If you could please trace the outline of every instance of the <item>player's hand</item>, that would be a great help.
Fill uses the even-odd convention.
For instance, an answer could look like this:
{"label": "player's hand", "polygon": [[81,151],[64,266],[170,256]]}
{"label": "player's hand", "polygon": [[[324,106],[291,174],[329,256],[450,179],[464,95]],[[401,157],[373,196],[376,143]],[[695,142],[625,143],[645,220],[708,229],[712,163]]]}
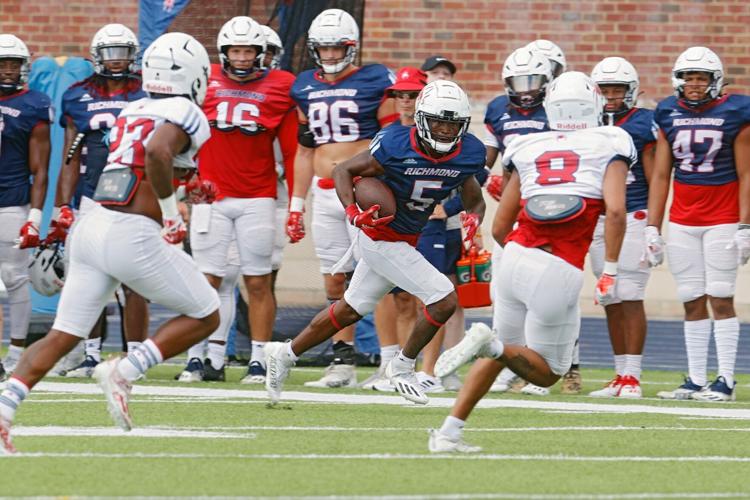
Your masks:
{"label": "player's hand", "polygon": [[644,231],[645,239],[645,258],[649,267],[655,267],[663,263],[664,257],[664,249],[666,244],[659,232],[658,228],[654,226],[647,226]]}
{"label": "player's hand", "polygon": [[187,234],[187,227],[181,215],[177,214],[176,216],[168,217],[163,217],[163,223],[162,236],[169,244],[179,244],[184,240]]}
{"label": "player's hand", "polygon": [[70,228],[74,222],[75,216],[74,212],[70,206],[66,205],[62,205],[59,209],[59,212],[56,221],[58,226],[66,230]]}
{"label": "player's hand", "polygon": [[303,216],[303,212],[299,211],[290,211],[286,223],[286,233],[289,239],[292,244],[299,242],[305,237],[305,230]]}
{"label": "player's hand", "polygon": [[380,208],[380,205],[376,204],[364,211],[360,211],[356,204],[350,204],[345,210],[347,218],[351,224],[359,228],[373,228],[388,224],[394,219],[394,215],[383,217],[374,217]]}
{"label": "player's hand", "polygon": [[40,243],[39,229],[37,224],[32,221],[28,221],[20,228],[19,237],[16,241],[17,248],[24,249],[38,247]]}
{"label": "player's hand", "polygon": [[489,175],[486,185],[486,189],[489,195],[496,201],[500,201],[502,191],[503,187],[503,176],[499,175]]}
{"label": "player's hand", "polygon": [[66,228],[62,227],[58,221],[52,220],[49,227],[48,231],[47,236],[44,241],[44,245],[50,245],[58,242],[65,243],[67,236],[68,232]]}
{"label": "player's hand", "polygon": [[599,278],[596,284],[595,291],[595,304],[598,305],[607,306],[615,302],[616,275],[612,275],[603,273]]}
{"label": "player's hand", "polygon": [[725,248],[727,249],[736,248],[738,252],[737,259],[737,264],[742,265],[746,264],[750,258],[750,227],[744,227],[740,224],[740,228],[736,231],[732,242]]}
{"label": "player's hand", "polygon": [[466,242],[473,242],[479,227],[480,222],[478,214],[472,213],[467,213],[465,212],[461,214],[460,219],[466,234],[463,241]]}

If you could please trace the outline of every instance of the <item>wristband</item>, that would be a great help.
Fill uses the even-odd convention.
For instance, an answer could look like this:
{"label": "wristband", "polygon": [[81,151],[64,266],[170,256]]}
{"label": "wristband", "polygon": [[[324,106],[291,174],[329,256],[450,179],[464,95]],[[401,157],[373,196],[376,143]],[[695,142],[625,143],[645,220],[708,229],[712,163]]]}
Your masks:
{"label": "wristband", "polygon": [[34,225],[38,227],[40,225],[42,217],[42,211],[37,208],[31,208],[28,213],[27,222],[31,222]]}
{"label": "wristband", "polygon": [[179,211],[177,206],[177,202],[174,192],[171,195],[165,198],[161,198],[158,200],[162,213],[162,219],[173,219],[179,216]]}
{"label": "wristband", "polygon": [[294,195],[291,199],[289,209],[290,212],[303,212],[304,210],[305,199],[301,197],[294,197]]}
{"label": "wristband", "polygon": [[612,276],[616,276],[617,274],[618,267],[618,263],[616,262],[605,261],[603,270],[603,274],[606,274]]}
{"label": "wristband", "polygon": [[51,220],[53,221],[57,221],[59,217],[60,212],[64,205],[59,207],[55,206],[54,205],[53,210]]}

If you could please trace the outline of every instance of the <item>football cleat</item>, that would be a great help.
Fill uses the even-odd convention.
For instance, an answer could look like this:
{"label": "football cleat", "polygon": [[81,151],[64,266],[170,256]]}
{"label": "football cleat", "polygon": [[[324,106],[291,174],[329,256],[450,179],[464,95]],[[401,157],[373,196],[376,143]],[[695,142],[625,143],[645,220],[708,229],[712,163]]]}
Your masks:
{"label": "football cleat", "polygon": [[723,376],[719,376],[716,380],[711,383],[707,388],[692,395],[692,399],[700,401],[717,402],[724,402],[733,401],[737,398],[735,392],[736,384],[731,389]]}
{"label": "football cleat", "polygon": [[520,389],[520,393],[525,395],[538,396],[548,396],[550,393],[550,389],[536,385],[531,383],[527,383],[524,387]]}
{"label": "football cleat", "polygon": [[92,378],[94,370],[99,363],[91,356],[86,356],[82,363],[76,367],[69,371],[65,372],[65,377],[70,378]]}
{"label": "football cleat", "polygon": [[266,379],[267,371],[265,367],[258,361],[251,361],[248,365],[248,370],[246,375],[241,379],[240,383],[248,385],[262,385],[266,383]]}
{"label": "football cleat", "polygon": [[460,438],[456,440],[454,440],[443,434],[439,430],[433,429],[428,430],[429,435],[428,448],[431,453],[478,453],[482,451],[482,447],[470,445]]}
{"label": "football cleat", "polygon": [[416,377],[422,389],[425,394],[430,393],[440,393],[445,392],[445,388],[443,387],[441,379],[437,377],[431,376],[424,372],[421,371],[416,373]]}
{"label": "football cleat", "polygon": [[267,372],[265,383],[266,390],[272,403],[277,403],[280,399],[281,394],[284,382],[288,377],[291,369],[295,363],[288,354],[286,343],[278,342],[270,342],[266,344],[265,349]]}
{"label": "football cleat", "polygon": [[578,368],[571,368],[563,377],[560,391],[562,395],[563,394],[572,395],[579,394],[582,389],[582,383],[580,371]]}
{"label": "football cleat", "polygon": [[445,390],[449,392],[458,392],[462,388],[463,384],[461,380],[457,374],[455,373],[442,377],[441,382]]}
{"label": "football cleat", "polygon": [[385,365],[380,365],[378,369],[371,375],[362,382],[363,383],[358,384],[359,388],[367,390],[373,390],[373,386],[377,383],[383,380],[383,376]]}
{"label": "football cleat", "polygon": [[223,366],[219,369],[213,368],[212,363],[210,359],[206,359],[204,362],[204,370],[203,381],[217,381],[222,382],[226,381],[225,366]]}
{"label": "football cleat", "polygon": [[129,401],[132,385],[122,376],[117,367],[121,358],[114,358],[98,364],[94,371],[94,376],[105,395],[109,412],[116,425],[125,431],[130,431],[132,428],[132,421],[129,411]]}
{"label": "football cleat", "polygon": [[593,391],[588,394],[590,397],[601,398],[611,398],[616,397],[619,393],[620,389],[622,385],[622,376],[618,375],[610,381],[601,389]]}
{"label": "football cleat", "polygon": [[490,344],[493,338],[493,332],[488,326],[482,323],[474,323],[466,333],[464,337],[456,346],[443,352],[437,361],[435,367],[435,375],[439,377],[444,377],[453,373],[465,364],[477,357],[489,354],[484,351]]}
{"label": "football cleat", "polygon": [[657,392],[657,397],[662,399],[679,400],[687,400],[692,399],[695,394],[704,389],[702,386],[696,384],[688,377],[686,377],[683,384],[676,389],[671,391],[661,391]]}
{"label": "football cleat", "polygon": [[204,378],[204,369],[203,362],[198,358],[190,358],[186,367],[179,376],[178,381],[185,383],[201,382]]}
{"label": "football cleat", "polygon": [[6,379],[7,375],[7,374],[2,363],[2,361],[0,361],[0,382],[4,381]]}
{"label": "football cleat", "polygon": [[333,388],[356,387],[357,384],[355,366],[350,364],[338,363],[331,363],[325,370],[324,376],[318,380],[305,382],[303,386],[317,388]]}
{"label": "football cleat", "polygon": [[388,378],[395,389],[402,397],[417,404],[426,404],[430,400],[424,393],[413,369],[404,371],[396,371],[394,368],[394,361],[398,358],[394,358],[386,367],[384,375]]}
{"label": "football cleat", "polygon": [[618,398],[631,399],[637,399],[642,397],[642,391],[639,380],[632,376],[628,375],[621,378],[621,386],[619,391],[617,395]]}
{"label": "football cleat", "polygon": [[7,420],[0,416],[0,455],[8,455],[13,454],[17,451],[13,445],[11,437],[11,422]]}

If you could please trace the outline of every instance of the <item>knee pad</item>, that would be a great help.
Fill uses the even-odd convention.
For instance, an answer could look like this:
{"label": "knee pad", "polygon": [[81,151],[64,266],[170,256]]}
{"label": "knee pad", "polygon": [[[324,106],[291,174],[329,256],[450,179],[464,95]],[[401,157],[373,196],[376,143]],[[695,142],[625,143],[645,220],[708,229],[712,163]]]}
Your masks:
{"label": "knee pad", "polygon": [[645,296],[645,288],[648,277],[648,274],[642,277],[642,273],[624,273],[619,278],[618,276],[616,294],[619,302],[624,301],[636,301],[643,300]]}
{"label": "knee pad", "polygon": [[706,289],[706,294],[712,297],[721,298],[726,298],[733,297],[735,293],[735,285],[733,282],[721,281],[712,281],[707,284]]}
{"label": "knee pad", "polygon": [[7,263],[0,265],[0,276],[6,288],[10,292],[15,291],[28,283],[29,279],[28,268],[21,265],[15,265],[11,263]]}

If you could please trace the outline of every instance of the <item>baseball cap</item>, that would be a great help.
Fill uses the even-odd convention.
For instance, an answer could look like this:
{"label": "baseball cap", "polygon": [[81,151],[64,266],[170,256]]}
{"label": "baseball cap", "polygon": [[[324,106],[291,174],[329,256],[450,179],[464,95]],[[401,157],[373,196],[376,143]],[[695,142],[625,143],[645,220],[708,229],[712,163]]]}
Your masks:
{"label": "baseball cap", "polygon": [[433,69],[437,66],[441,64],[446,66],[452,74],[456,74],[456,67],[451,61],[444,57],[439,55],[435,55],[427,58],[421,67],[421,69],[425,71],[429,71]]}
{"label": "baseball cap", "polygon": [[420,91],[426,84],[427,75],[423,71],[415,67],[402,67],[396,73],[396,80],[394,84],[386,89],[387,92],[400,91]]}

